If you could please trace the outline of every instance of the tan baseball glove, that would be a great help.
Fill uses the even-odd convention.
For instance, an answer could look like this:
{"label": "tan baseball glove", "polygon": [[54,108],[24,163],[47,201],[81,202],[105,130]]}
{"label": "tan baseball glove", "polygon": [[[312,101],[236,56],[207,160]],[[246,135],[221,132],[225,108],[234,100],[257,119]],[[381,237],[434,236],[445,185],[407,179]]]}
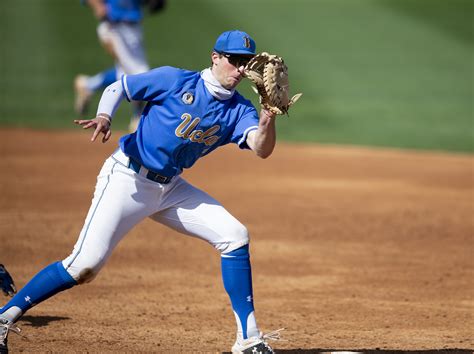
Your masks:
{"label": "tan baseball glove", "polygon": [[289,95],[288,69],[281,57],[262,52],[251,59],[244,69],[245,76],[255,84],[254,90],[260,95],[260,102],[264,108],[276,114],[288,114],[289,107],[297,101],[301,97],[302,93],[296,94],[290,100]]}

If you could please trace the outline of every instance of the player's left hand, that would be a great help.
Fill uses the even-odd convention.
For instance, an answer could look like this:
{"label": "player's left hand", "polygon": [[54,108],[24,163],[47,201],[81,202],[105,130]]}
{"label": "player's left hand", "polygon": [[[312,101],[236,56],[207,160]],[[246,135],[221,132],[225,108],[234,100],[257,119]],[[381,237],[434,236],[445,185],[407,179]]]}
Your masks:
{"label": "player's left hand", "polygon": [[260,119],[271,119],[275,118],[276,114],[275,112],[269,110],[264,107],[262,107],[260,115]]}
{"label": "player's left hand", "polygon": [[104,143],[110,139],[111,133],[111,117],[107,115],[103,114],[99,114],[98,116],[93,119],[81,120],[74,120],[74,123],[80,125],[85,129],[93,128],[95,129],[92,136],[91,140],[93,143],[101,132],[103,134],[102,141]]}
{"label": "player's left hand", "polygon": [[14,282],[12,278],[6,269],[1,263],[0,265],[0,288],[6,296],[13,296],[16,292],[16,288]]}
{"label": "player's left hand", "polygon": [[279,115],[288,113],[289,108],[301,97],[301,93],[295,95],[290,98],[289,93],[289,89],[288,68],[281,57],[264,52],[256,55],[249,61],[245,67],[243,75],[252,81],[255,85],[254,89],[260,97],[260,102],[265,109]]}

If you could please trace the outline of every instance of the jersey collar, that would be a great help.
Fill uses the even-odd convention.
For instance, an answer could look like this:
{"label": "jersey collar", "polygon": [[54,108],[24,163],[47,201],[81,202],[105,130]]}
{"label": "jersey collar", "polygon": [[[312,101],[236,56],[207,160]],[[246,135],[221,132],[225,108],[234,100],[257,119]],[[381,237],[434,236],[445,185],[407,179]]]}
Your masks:
{"label": "jersey collar", "polygon": [[223,87],[219,82],[214,76],[210,68],[207,68],[201,71],[201,78],[203,79],[206,89],[210,92],[212,96],[219,100],[226,100],[232,98],[235,92],[235,89],[229,90]]}

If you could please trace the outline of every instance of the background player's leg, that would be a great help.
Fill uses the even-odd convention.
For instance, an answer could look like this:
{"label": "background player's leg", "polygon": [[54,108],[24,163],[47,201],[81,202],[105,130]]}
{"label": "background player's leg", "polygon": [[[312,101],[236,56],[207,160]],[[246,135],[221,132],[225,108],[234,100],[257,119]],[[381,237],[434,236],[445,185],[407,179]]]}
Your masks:
{"label": "background player's leg", "polygon": [[131,102],[132,106],[132,116],[129,125],[128,130],[129,128],[129,132],[135,132],[138,127],[143,109],[144,105],[142,101],[133,101]]}
{"label": "background player's leg", "polygon": [[137,24],[128,24],[120,23],[114,26],[114,30],[110,38],[112,42],[116,60],[121,66],[127,75],[132,75],[142,73],[149,70],[149,65],[146,56],[143,44],[143,33],[141,25]]}
{"label": "background player's leg", "polygon": [[87,114],[89,104],[92,96],[96,91],[103,89],[117,80],[117,73],[114,66],[92,76],[89,76],[82,74],[76,76],[74,81],[75,99],[75,110],[78,114],[83,115]]}
{"label": "background player's leg", "polygon": [[[119,72],[129,75],[137,74],[145,72],[149,70],[149,66],[147,61],[143,43],[143,32],[140,24],[130,24],[120,23],[115,25],[111,37],[110,37],[117,63],[119,67],[118,73]],[[144,105],[142,102],[132,101],[132,115],[129,126],[129,131],[134,132],[138,126],[140,117],[143,110]]]}
{"label": "background player's leg", "polygon": [[95,92],[104,89],[111,84],[117,81],[117,74],[115,66],[107,69],[92,76],[87,76],[87,79],[85,83],[86,88],[90,91]]}
{"label": "background player's leg", "polygon": [[237,336],[244,339],[249,337],[260,336],[256,321],[254,311],[250,260],[248,250],[248,230],[236,219],[217,201],[205,193],[180,178],[172,187],[170,193],[164,192],[162,205],[165,209],[160,211],[151,216],[152,219],[168,226],[182,233],[197,237],[208,242],[221,252],[222,274],[225,288],[229,295],[237,322]]}

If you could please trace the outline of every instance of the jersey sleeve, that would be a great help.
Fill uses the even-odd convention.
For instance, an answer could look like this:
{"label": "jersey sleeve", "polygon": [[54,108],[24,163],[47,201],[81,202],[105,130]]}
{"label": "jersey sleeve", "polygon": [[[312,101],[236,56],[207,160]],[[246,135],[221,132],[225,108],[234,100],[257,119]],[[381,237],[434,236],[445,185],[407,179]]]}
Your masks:
{"label": "jersey sleeve", "polygon": [[123,75],[121,80],[125,96],[128,101],[159,101],[163,99],[171,88],[179,81],[179,69],[168,67],[160,67],[141,74],[131,75]]}
{"label": "jersey sleeve", "polygon": [[258,129],[259,120],[257,110],[252,106],[246,108],[244,113],[238,121],[232,134],[231,139],[232,142],[237,144],[241,149],[250,149],[246,142],[247,137],[249,132],[253,131]]}

